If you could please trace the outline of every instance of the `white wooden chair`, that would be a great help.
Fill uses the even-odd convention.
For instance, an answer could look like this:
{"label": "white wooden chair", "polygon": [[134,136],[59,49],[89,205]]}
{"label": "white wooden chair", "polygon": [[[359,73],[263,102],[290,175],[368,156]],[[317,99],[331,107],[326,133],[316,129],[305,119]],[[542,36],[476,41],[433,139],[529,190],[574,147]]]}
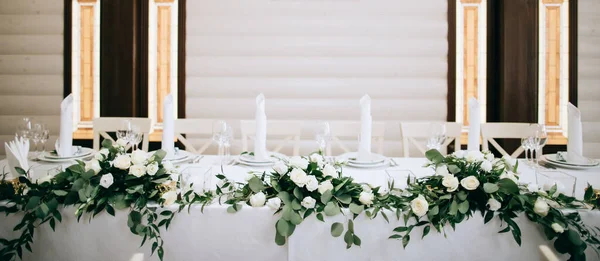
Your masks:
{"label": "white wooden chair", "polygon": [[548,246],[544,245],[540,245],[539,247],[540,253],[540,261],[559,261],[559,259],[555,254]]}
{"label": "white wooden chair", "polygon": [[212,139],[210,139],[199,148],[197,150],[194,146],[192,142],[182,135],[192,135],[196,134],[203,135],[212,135],[212,130],[215,120],[209,119],[176,119],[174,122],[174,129],[177,139],[185,146],[185,150],[192,153],[197,154],[201,154],[209,148],[212,143]]}
{"label": "white wooden chair", "polygon": [[[338,147],[345,153],[351,152],[351,150],[343,144],[343,140],[355,140],[358,144],[358,137],[360,133],[361,127],[360,121],[330,121],[329,123],[332,137],[332,141],[327,146],[326,151],[326,155],[331,157],[332,153],[332,144],[334,144]],[[372,122],[372,139],[375,140],[376,148],[376,153],[383,154],[384,143],[385,129],[385,122]]]}
{"label": "white wooden chair", "polygon": [[131,124],[138,127],[143,134],[142,146],[142,150],[148,151],[149,141],[149,134],[153,132],[152,127],[151,119],[147,118],[106,117],[102,117],[93,119],[93,150],[100,150],[100,137],[101,135],[104,139],[108,139],[114,142],[116,141],[106,132],[115,132],[120,129],[122,125],[125,120],[129,120]]}
{"label": "white wooden chair", "polygon": [[[271,136],[283,137],[282,142],[275,147],[271,152],[278,152],[287,144],[291,141],[293,145],[293,156],[299,156],[300,152],[300,139],[302,131],[302,121],[271,120],[267,120],[267,139]],[[243,151],[248,151],[248,142],[250,139],[254,140],[256,132],[256,124],[254,120],[241,120],[240,123],[241,130],[242,148]]]}
{"label": "white wooden chair", "polygon": [[489,150],[489,146],[488,141],[495,148],[504,156],[509,155],[514,158],[518,157],[524,150],[521,146],[511,154],[507,152],[496,142],[495,138],[519,139],[532,136],[535,134],[535,130],[534,126],[528,123],[482,123],[481,126],[481,132],[482,138],[483,150]]}
{"label": "white wooden chair", "polygon": [[[435,122],[401,122],[400,126],[403,144],[403,154],[407,159],[410,155],[409,153],[411,144],[415,146],[424,156],[426,152],[426,149],[418,139],[429,139],[431,124]],[[441,145],[445,148],[454,141],[455,147],[458,151],[461,147],[461,134],[462,124],[454,122],[446,122],[446,134],[447,138],[444,144]]]}

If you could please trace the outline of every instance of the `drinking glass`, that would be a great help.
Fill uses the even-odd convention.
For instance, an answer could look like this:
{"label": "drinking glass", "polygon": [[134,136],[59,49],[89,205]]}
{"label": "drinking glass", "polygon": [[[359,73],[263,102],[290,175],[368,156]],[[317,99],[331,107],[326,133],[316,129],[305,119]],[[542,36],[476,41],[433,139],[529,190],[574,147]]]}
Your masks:
{"label": "drinking glass", "polygon": [[213,125],[213,139],[218,145],[218,153],[220,164],[224,164],[229,160],[230,154],[229,155],[230,141],[233,136],[233,130],[230,125],[229,125],[224,121],[216,121]]}
{"label": "drinking glass", "polygon": [[429,138],[427,142],[427,147],[428,149],[432,149],[441,150],[441,148],[447,137],[446,134],[446,125],[443,123],[432,123],[430,127],[430,133]]}
{"label": "drinking glass", "polygon": [[527,163],[529,164],[532,157],[528,157],[528,153],[529,155],[531,148],[532,150],[532,137],[525,137],[521,139],[521,144],[525,151],[525,158]]}
{"label": "drinking glass", "polygon": [[26,117],[21,120],[17,126],[16,137],[22,138],[29,141],[31,128],[31,123],[30,119]]}
{"label": "drinking glass", "polygon": [[317,144],[319,147],[320,152],[324,152],[328,144],[331,140],[331,130],[330,126],[328,122],[321,122],[319,123],[318,124],[317,129],[315,137]]}
{"label": "drinking glass", "polygon": [[121,139],[129,143],[130,139],[130,134],[132,127],[131,121],[127,120],[124,120],[119,128],[116,133],[118,139]]}
{"label": "drinking glass", "polygon": [[561,171],[553,170],[544,170],[538,169],[536,172],[536,182],[540,188],[546,191],[550,190],[555,184],[557,187],[557,192],[571,197],[574,196],[575,191],[576,187],[577,178],[566,173]]}
{"label": "drinking glass", "polygon": [[40,138],[40,141],[42,145],[42,153],[44,153],[46,148],[46,142],[48,141],[49,137],[49,133],[50,133],[49,129],[45,128],[44,129]]}
{"label": "drinking glass", "polygon": [[38,143],[40,143],[45,128],[44,128],[42,124],[36,123],[35,125],[34,123],[31,129],[31,137],[33,141],[34,145],[34,157],[37,157],[38,155]]}
{"label": "drinking glass", "polygon": [[535,136],[533,140],[533,148],[535,151],[536,156],[535,158],[535,162],[536,166],[539,166],[539,159],[541,155],[539,154],[542,152],[542,148],[546,145],[548,137],[547,131],[545,125],[543,124],[538,124],[536,125],[535,126]]}
{"label": "drinking glass", "polygon": [[133,151],[137,150],[138,148],[138,144],[142,141],[143,137],[143,134],[138,126],[132,125],[130,130],[129,131],[128,140],[133,146]]}

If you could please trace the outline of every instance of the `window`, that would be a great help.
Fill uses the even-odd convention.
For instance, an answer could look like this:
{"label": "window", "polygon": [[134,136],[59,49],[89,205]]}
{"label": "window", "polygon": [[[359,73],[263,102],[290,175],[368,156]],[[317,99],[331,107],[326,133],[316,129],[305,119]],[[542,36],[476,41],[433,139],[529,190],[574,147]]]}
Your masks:
{"label": "window", "polygon": [[482,122],[486,122],[486,89],[487,85],[486,72],[486,58],[487,50],[486,35],[487,13],[486,0],[456,0],[456,122],[462,122],[467,129],[469,116],[468,99],[474,97],[478,99],[481,105],[481,118]]}
{"label": "window", "polygon": [[566,144],[567,128],[567,105],[569,101],[569,0],[539,0],[539,53],[538,120],[540,124],[546,124],[550,134],[549,144]]}

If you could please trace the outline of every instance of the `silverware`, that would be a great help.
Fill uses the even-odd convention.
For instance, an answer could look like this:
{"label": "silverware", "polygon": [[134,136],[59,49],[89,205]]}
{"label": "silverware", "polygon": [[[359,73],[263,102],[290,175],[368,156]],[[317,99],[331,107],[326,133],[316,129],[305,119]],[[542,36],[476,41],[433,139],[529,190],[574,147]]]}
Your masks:
{"label": "silverware", "polygon": [[392,166],[398,166],[399,165],[393,158],[389,158],[391,165]]}
{"label": "silverware", "polygon": [[192,161],[193,164],[196,164],[200,162],[200,160],[205,156],[203,155],[198,155],[200,156],[196,156]]}

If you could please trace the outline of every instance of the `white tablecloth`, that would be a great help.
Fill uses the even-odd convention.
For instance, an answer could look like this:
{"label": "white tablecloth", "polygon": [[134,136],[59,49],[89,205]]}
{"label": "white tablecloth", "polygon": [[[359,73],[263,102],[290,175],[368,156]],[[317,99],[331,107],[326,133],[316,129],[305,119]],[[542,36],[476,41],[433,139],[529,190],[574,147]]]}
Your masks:
{"label": "white tablecloth", "polygon": [[[456,231],[446,226],[446,237],[433,231],[425,239],[421,239],[422,231],[414,231],[407,249],[402,248],[401,242],[388,239],[393,228],[403,223],[389,215],[391,223],[387,224],[382,217],[367,221],[362,215],[355,222],[355,233],[362,238],[362,246],[346,249],[342,238],[333,238],[330,234],[331,222],[345,222],[346,217],[341,215],[327,219],[325,225],[313,216],[304,221],[295,231],[287,245],[280,247],[274,243],[276,217],[269,208],[252,208],[246,205],[237,214],[228,214],[225,206],[213,205],[208,207],[201,213],[199,207],[191,209],[191,213],[183,212],[176,215],[168,231],[162,233],[165,243],[165,260],[292,260],[296,261],[321,260],[539,260],[537,245],[552,244],[545,239],[542,231],[523,216],[517,221],[521,228],[523,245],[519,248],[510,233],[498,234],[500,221],[495,219],[486,225],[478,214],[457,226]],[[127,224],[127,211],[118,211],[115,218],[102,212],[89,223],[83,218],[79,224],[74,217],[72,208],[63,210],[63,222],[57,225],[54,233],[46,224],[36,232],[33,254],[26,254],[24,260],[128,260],[134,253],[144,253],[147,260],[159,260],[156,256],[150,257],[150,243],[139,249],[141,238],[130,233]],[[373,170],[363,170],[346,167],[343,174],[355,177],[357,181],[374,183],[380,185],[387,181],[386,169],[393,176],[404,176],[411,172],[418,177],[429,175],[433,171],[420,167],[425,163],[425,159],[396,159],[400,166]],[[600,187],[600,175],[597,170],[579,171],[561,170],[577,177],[577,195],[581,195],[586,183]],[[197,165],[181,165],[183,172],[194,173],[206,171],[215,158],[207,156]],[[13,235],[12,229],[18,220],[18,216],[0,217],[0,232],[2,236]],[[225,175],[236,180],[243,180],[248,169],[241,166],[225,167]],[[596,211],[582,211],[582,216],[589,225],[600,226],[600,213]],[[535,182],[535,175],[532,169],[524,165],[520,169],[522,182]],[[42,164],[34,167],[37,175],[43,175],[46,170],[55,168],[55,165]],[[588,249],[587,260],[600,260],[592,250]],[[211,170],[214,174],[220,170],[217,166]],[[0,161],[0,170],[6,162]],[[217,182],[215,177],[210,183]]]}

